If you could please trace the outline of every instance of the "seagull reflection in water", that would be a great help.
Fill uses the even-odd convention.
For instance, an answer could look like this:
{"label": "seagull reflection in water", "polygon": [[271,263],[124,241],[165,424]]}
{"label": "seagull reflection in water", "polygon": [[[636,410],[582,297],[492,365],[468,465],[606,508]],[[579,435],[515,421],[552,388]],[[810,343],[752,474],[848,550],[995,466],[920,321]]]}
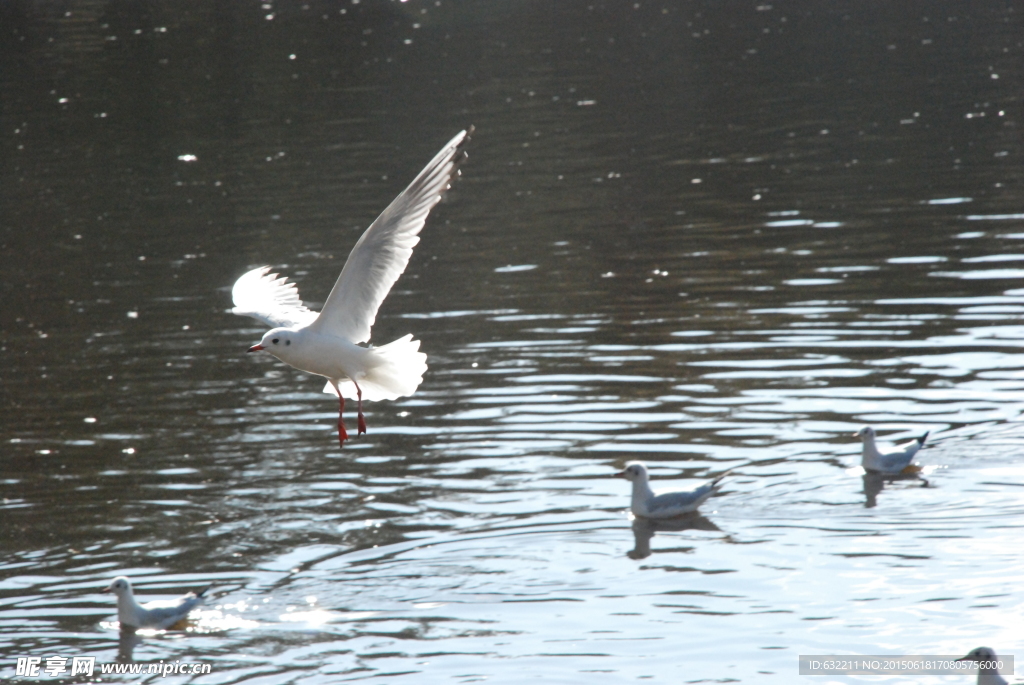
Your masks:
{"label": "seagull reflection in water", "polygon": [[128,663],[134,661],[133,652],[135,647],[142,643],[142,637],[138,635],[136,629],[129,626],[121,627],[119,632],[117,661],[123,663]]}
{"label": "seagull reflection in water", "polygon": [[877,496],[884,488],[885,482],[892,483],[898,481],[921,481],[921,487],[930,487],[929,481],[916,472],[911,473],[885,474],[875,471],[864,471],[862,476],[863,480],[865,498],[865,508],[874,508],[877,504]]}
{"label": "seagull reflection in water", "polygon": [[650,542],[657,531],[680,531],[693,529],[711,531],[721,531],[716,525],[704,516],[696,512],[671,519],[662,519],[658,520],[641,517],[635,517],[632,522],[635,546],[626,554],[629,558],[638,560],[646,558],[652,554]]}

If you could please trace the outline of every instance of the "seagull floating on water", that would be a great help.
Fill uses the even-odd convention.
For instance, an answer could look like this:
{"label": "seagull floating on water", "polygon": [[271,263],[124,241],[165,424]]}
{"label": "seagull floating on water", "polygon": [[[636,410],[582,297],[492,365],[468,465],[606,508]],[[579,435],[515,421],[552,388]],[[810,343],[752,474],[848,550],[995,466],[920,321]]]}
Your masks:
{"label": "seagull floating on water", "polygon": [[853,435],[863,441],[862,458],[862,467],[867,471],[872,471],[890,475],[917,472],[921,468],[911,465],[912,459],[924,444],[929,434],[928,431],[918,438],[883,452],[879,450],[875,443],[876,434],[873,428],[866,425]]}
{"label": "seagull floating on water", "polygon": [[118,619],[122,628],[140,629],[145,628],[167,629],[187,618],[190,611],[204,602],[204,594],[209,587],[197,593],[191,592],[173,600],[160,600],[141,605],[136,601],[130,580],[121,575],[113,580],[106,590],[117,595]]}
{"label": "seagull floating on water", "polygon": [[348,437],[343,418],[345,398],[358,400],[358,435],[367,432],[361,402],[394,399],[414,394],[427,368],[425,354],[419,351],[420,342],[409,334],[381,347],[365,346],[379,307],[407,265],[429,213],[440,200],[467,155],[464,150],[473,131],[471,127],[455,136],[366,230],[354,246],[320,313],[309,310],[300,300],[296,285],[271,272],[271,266],[258,267],[241,276],[232,287],[233,313],[248,316],[272,327],[249,352],[264,350],[293,367],[329,379],[323,392],[339,397],[339,441],[342,446]]}
{"label": "seagull floating on water", "polygon": [[694,512],[706,500],[718,490],[719,482],[728,472],[722,474],[710,481],[692,490],[684,491],[671,491],[655,494],[650,487],[648,471],[644,463],[637,461],[627,463],[625,469],[613,476],[629,479],[632,483],[631,511],[636,516],[654,519],[662,519],[675,517]]}
{"label": "seagull floating on water", "polygon": [[977,678],[977,685],[1007,685],[1007,681],[999,675],[998,669],[991,665],[999,659],[994,650],[988,647],[977,647],[965,656],[956,660],[959,661],[973,661],[980,662]]}

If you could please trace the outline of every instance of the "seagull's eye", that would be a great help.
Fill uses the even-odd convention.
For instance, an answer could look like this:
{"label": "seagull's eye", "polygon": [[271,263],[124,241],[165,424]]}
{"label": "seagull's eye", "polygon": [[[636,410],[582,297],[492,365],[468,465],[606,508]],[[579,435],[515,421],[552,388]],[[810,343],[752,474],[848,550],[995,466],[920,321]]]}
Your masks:
{"label": "seagull's eye", "polygon": [[291,341],[290,340],[286,340],[285,342],[286,346],[289,346]]}
{"label": "seagull's eye", "polygon": [[280,339],[276,338],[272,340],[273,345],[274,344],[278,344],[279,340]]}

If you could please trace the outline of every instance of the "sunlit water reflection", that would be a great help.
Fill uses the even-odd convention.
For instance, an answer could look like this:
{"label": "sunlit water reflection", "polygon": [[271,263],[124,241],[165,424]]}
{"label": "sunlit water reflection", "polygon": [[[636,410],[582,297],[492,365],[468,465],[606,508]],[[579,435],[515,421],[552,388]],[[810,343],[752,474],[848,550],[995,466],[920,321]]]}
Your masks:
{"label": "sunlit water reflection", "polygon": [[[1008,86],[1021,63],[1017,14],[997,12],[982,45],[928,47],[960,35],[956,21],[888,16],[819,19],[848,44],[841,63],[772,71],[800,39],[814,42],[819,20],[762,6],[746,19],[721,8],[562,8],[561,24],[529,4],[500,10],[364,3],[314,12],[238,9],[166,22],[87,2],[72,17],[32,15],[16,24],[28,36],[55,34],[67,55],[34,41],[0,77],[25,124],[2,112],[9,158],[4,225],[3,391],[5,399],[0,600],[0,673],[11,678],[15,656],[92,655],[103,661],[203,661],[214,669],[193,682],[595,682],[793,682],[798,654],[958,654],[985,643],[1008,655],[1022,645],[1022,488],[1024,218],[1017,193],[1019,96]],[[478,130],[463,177],[436,213],[373,329],[377,343],[413,332],[429,356],[430,372],[414,397],[369,405],[369,435],[337,448],[334,404],[315,379],[245,351],[264,330],[226,313],[232,279],[263,262],[292,275],[311,304],[324,298],[357,234],[445,139],[472,122]],[[153,21],[188,46],[129,54],[176,71],[139,103],[86,79],[79,102],[55,70],[56,95],[27,76],[33,57],[64,66],[69,54],[101,54],[96,73],[123,79],[135,24]],[[649,463],[656,487],[734,470],[696,517],[656,525],[628,516],[628,485],[610,476],[630,458]],[[131,575],[141,598],[172,596],[213,584],[212,598],[187,630],[119,637],[113,599],[100,591],[118,574]],[[876,480],[862,473],[855,430],[868,423],[893,442],[930,432],[922,479]],[[171,127],[158,104],[209,80],[184,66],[207,17],[220,37],[254,36],[217,64],[201,106]],[[313,24],[365,50],[358,58],[307,41]],[[896,92],[872,71],[883,58],[924,91]],[[392,88],[417,103],[415,121],[385,94]],[[882,682],[962,682],[953,676],[892,676]],[[438,111],[436,80],[459,101]],[[878,35],[901,17],[905,34]]]}

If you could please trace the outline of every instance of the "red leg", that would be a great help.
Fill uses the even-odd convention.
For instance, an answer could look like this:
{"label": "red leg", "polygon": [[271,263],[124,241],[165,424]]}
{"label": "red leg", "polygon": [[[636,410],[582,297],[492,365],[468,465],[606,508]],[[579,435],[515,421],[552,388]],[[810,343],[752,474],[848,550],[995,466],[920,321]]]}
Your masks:
{"label": "red leg", "polygon": [[353,383],[357,389],[358,407],[357,421],[358,425],[358,431],[357,435],[365,434],[367,431],[366,425],[362,409],[362,394],[358,384],[353,381]]}
{"label": "red leg", "polygon": [[339,429],[339,442],[342,447],[344,446],[344,442],[349,438],[343,419],[343,414],[345,403],[344,397],[339,394],[340,405],[339,410],[338,431]]}

